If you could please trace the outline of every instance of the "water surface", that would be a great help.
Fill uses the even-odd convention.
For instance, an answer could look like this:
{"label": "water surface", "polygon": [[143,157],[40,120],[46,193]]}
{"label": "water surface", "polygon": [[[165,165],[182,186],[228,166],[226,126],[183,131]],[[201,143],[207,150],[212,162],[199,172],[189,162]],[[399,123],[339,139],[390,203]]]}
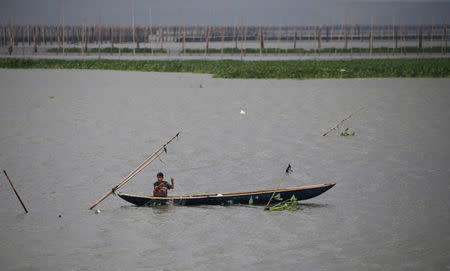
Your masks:
{"label": "water surface", "polygon": [[[24,215],[6,180],[0,181],[0,266],[2,270],[171,270],[444,270],[450,268],[449,191],[450,163],[450,101],[450,79],[362,79],[340,80],[225,80],[197,74],[59,70],[0,70],[0,166],[7,170],[31,213]],[[175,194],[232,192],[276,187],[288,163],[292,164],[294,172],[282,181],[282,186],[295,186],[337,182],[335,187],[319,197],[304,202],[299,212],[264,212],[260,206],[220,206],[136,208],[116,197],[111,197],[99,206],[102,212],[98,215],[86,210],[89,206],[150,154],[179,130],[183,130],[180,139],[169,145],[168,152],[120,190],[127,193],[148,194],[158,170],[176,178]],[[357,132],[355,137],[340,137],[335,133],[322,137],[323,132],[360,107],[366,108],[344,124]],[[242,108],[247,115],[238,114]]]}

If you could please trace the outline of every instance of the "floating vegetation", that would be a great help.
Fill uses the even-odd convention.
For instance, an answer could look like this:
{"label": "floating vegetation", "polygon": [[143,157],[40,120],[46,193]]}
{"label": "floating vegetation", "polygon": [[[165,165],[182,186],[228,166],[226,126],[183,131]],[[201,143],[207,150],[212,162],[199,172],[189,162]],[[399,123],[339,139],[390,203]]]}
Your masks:
{"label": "floating vegetation", "polygon": [[[84,60],[40,59],[0,58],[0,68],[21,68],[56,69],[85,69],[108,70],[144,71],[163,72],[184,72],[213,74],[215,78],[275,78],[280,79],[284,78],[297,79],[332,78],[363,78],[386,77],[450,77],[450,58],[408,59],[365,59],[343,60],[328,60],[324,61],[316,60],[258,61],[220,60],[110,60],[106,59]],[[346,72],[341,72],[342,67],[346,68]]]}
{"label": "floating vegetation", "polygon": [[283,201],[269,208],[270,211],[280,211],[285,210],[292,211],[299,210],[298,201],[296,197],[294,196],[292,196],[289,200]]}
{"label": "floating vegetation", "polygon": [[350,128],[346,128],[343,132],[340,133],[340,136],[355,136],[355,131],[352,131],[348,129]]}
{"label": "floating vegetation", "polygon": [[283,199],[279,193],[277,194],[273,197],[273,199],[278,201],[282,201]]}

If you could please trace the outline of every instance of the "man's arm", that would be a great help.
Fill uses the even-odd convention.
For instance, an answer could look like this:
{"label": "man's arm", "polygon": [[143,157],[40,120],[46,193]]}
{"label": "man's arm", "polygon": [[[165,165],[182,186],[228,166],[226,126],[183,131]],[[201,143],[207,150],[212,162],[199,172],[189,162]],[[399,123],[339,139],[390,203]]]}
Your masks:
{"label": "man's arm", "polygon": [[173,188],[174,190],[174,178],[171,178],[171,186],[170,184],[172,190]]}

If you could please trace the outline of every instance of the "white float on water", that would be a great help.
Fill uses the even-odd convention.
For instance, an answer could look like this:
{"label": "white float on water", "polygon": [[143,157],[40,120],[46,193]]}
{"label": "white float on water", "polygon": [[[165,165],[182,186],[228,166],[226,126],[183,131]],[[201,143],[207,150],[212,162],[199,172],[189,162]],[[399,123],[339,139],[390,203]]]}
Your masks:
{"label": "white float on water", "polygon": [[95,212],[96,214],[100,214],[101,212],[98,208]]}
{"label": "white float on water", "polygon": [[246,112],[245,111],[241,109],[240,114],[242,115],[246,115]]}

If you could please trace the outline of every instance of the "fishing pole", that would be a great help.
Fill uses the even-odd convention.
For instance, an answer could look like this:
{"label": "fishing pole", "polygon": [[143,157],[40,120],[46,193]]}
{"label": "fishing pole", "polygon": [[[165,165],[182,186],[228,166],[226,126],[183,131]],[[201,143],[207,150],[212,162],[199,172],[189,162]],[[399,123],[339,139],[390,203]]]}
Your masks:
{"label": "fishing pole", "polygon": [[[281,179],[280,177],[280,180],[278,184],[278,189],[280,188],[281,184],[285,177],[289,175],[293,171],[290,162],[285,170],[285,173]],[[269,210],[269,206],[276,192],[276,189],[271,196],[269,200],[264,209],[265,210]]]}

